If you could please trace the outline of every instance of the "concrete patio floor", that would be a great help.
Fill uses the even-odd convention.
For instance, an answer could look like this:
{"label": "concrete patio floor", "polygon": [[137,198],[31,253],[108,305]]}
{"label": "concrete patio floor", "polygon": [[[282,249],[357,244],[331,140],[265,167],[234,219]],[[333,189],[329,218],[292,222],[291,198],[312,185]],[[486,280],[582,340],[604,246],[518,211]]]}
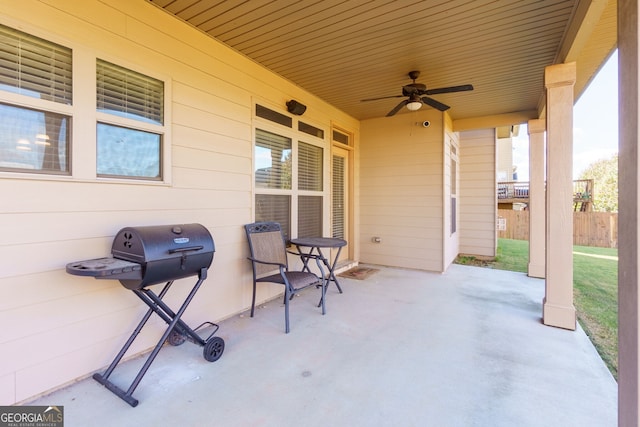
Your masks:
{"label": "concrete patio floor", "polygon": [[[302,292],[291,304],[291,334],[284,334],[284,316],[280,298],[259,308],[254,319],[242,314],[221,322],[218,334],[227,344],[221,359],[211,364],[203,359],[201,347],[188,342],[178,347],[165,346],[133,394],[141,402],[134,409],[90,377],[27,404],[32,405],[64,405],[65,426],[375,426],[617,426],[617,384],[581,328],[574,332],[541,325],[544,282],[519,273],[456,265],[443,274],[379,267],[380,271],[365,280],[340,279],[343,295],[331,284],[325,317],[316,307],[319,293],[310,289]],[[119,364],[110,380],[126,389],[145,359],[138,358]]]}

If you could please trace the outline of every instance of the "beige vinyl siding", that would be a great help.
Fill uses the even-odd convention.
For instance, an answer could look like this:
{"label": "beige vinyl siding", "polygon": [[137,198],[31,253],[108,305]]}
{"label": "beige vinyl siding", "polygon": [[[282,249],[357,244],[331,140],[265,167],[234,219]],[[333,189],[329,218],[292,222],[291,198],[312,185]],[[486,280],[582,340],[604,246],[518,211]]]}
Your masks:
{"label": "beige vinyl siding", "polygon": [[497,149],[497,170],[496,175],[498,181],[513,181],[513,149],[512,138],[508,138],[498,138],[496,143]]}
{"label": "beige vinyl siding", "polygon": [[494,257],[496,253],[497,242],[496,231],[496,217],[497,213],[496,198],[496,135],[494,129],[460,132],[460,191],[460,221],[459,225],[460,235],[460,253],[474,255]]}
{"label": "beige vinyl siding", "polygon": [[[419,113],[361,121],[360,172],[360,262],[434,271],[441,271],[443,263],[442,247],[443,205],[443,117],[441,112],[426,108]],[[426,120],[432,121],[429,128],[422,127],[421,123]],[[372,243],[372,237],[381,237],[382,243]]]}
{"label": "beige vinyl siding", "polygon": [[[0,336],[0,405],[17,403],[108,366],[146,308],[141,301],[115,281],[67,275],[64,268],[68,262],[110,255],[112,237],[124,226],[199,222],[210,229],[217,250],[208,277],[183,318],[193,326],[205,321],[218,321],[242,311],[250,305],[251,277],[242,225],[253,220],[253,186],[252,165],[253,147],[252,112],[257,99],[286,113],[285,101],[296,98],[309,107],[304,117],[329,129],[332,122],[357,135],[359,122],[144,1],[115,0],[107,2],[88,0],[51,2],[4,2],[0,12],[1,23],[72,48],[75,54],[92,60],[74,64],[74,94],[95,106],[95,91],[88,80],[94,72],[88,64],[98,58],[154,76],[164,76],[170,86],[168,128],[170,169],[164,184],[95,179],[95,114],[81,111],[73,118],[73,177],[28,176],[23,174],[0,174],[0,190],[3,202],[0,206],[0,255],[3,260],[0,277],[0,323],[6,326]],[[128,354],[133,355],[154,346],[166,325],[154,316]],[[178,280],[166,298],[170,306],[181,303],[197,278]],[[262,287],[258,299],[273,298],[281,287]]]}

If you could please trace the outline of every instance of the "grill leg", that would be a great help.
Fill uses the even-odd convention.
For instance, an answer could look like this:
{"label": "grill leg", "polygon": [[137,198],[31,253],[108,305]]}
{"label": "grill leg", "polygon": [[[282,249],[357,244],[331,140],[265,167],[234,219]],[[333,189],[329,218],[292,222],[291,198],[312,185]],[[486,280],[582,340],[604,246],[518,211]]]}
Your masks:
{"label": "grill leg", "polygon": [[[153,313],[155,309],[150,308],[146,313],[127,341],[103,375],[100,376],[106,379],[110,376],[117,365],[121,360],[138,335]],[[170,282],[165,285],[163,289],[159,295],[162,297],[166,294],[170,287],[173,282]]]}
{"label": "grill leg", "polygon": [[[150,307],[145,315],[107,370],[104,375],[94,374],[93,378],[133,407],[138,406],[138,400],[132,397],[132,395],[154,360],[168,337],[177,325],[188,333],[198,337],[198,341],[203,341],[196,333],[183,322],[180,319],[206,277],[206,269],[203,269],[199,276],[198,280],[178,311],[174,313],[161,301],[173,282],[168,282],[158,296],[148,289],[136,290],[132,290]],[[108,380],[108,378],[140,332],[150,317],[153,311],[170,324],[136,376],[129,387],[126,392]],[[169,313],[164,312],[165,308]]]}
{"label": "grill leg", "polygon": [[204,345],[205,341],[191,328],[174,313],[171,308],[164,303],[159,296],[156,296],[150,289],[143,289],[135,293],[149,306],[156,305],[156,312],[169,326],[177,316],[178,318],[175,328],[181,335],[189,335],[194,341],[200,345]]}
{"label": "grill leg", "polygon": [[[93,378],[104,386],[127,402],[133,407],[137,406],[138,402],[137,400],[133,398],[108,380],[108,379],[114,370],[126,353],[149,319],[152,314],[155,310],[151,307],[145,314],[142,319],[124,345],[104,374],[94,374]],[[166,283],[159,295],[160,298],[164,297],[173,283],[173,281]]]}
{"label": "grill leg", "polygon": [[[139,384],[145,374],[156,357],[167,338],[180,320],[180,318],[192,300],[204,279],[200,278],[192,290],[187,297],[164,333],[139,372],[133,381],[126,393],[127,396],[131,396]],[[154,310],[158,313],[160,311]]]}

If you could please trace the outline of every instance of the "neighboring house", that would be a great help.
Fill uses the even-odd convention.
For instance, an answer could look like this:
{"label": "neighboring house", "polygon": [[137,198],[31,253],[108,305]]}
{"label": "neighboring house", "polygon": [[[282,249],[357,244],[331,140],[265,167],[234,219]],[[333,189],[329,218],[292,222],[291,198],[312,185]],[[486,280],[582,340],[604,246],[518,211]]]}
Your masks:
{"label": "neighboring house", "polygon": [[[107,365],[141,310],[139,302],[114,281],[102,281],[65,274],[66,263],[109,255],[113,236],[124,226],[197,222],[207,227],[214,237],[216,252],[208,280],[190,307],[186,318],[220,320],[246,310],[251,304],[251,274],[243,225],[258,220],[279,220],[288,237],[323,234],[343,237],[350,243],[342,252],[341,266],[370,263],[444,273],[459,253],[493,256],[496,250],[496,144],[500,129],[538,118],[538,111],[518,112],[508,116],[453,119],[449,113],[430,108],[389,117],[376,116],[358,119],[144,0],[22,1],[1,0],[0,7],[0,187],[3,195],[0,288],[3,332],[0,336],[0,404],[15,404],[84,376]],[[141,352],[156,344],[155,330],[144,330],[131,352]],[[308,106],[303,115],[288,112],[286,103],[294,98]],[[275,297],[281,288],[260,288],[258,298],[262,301]]]}
{"label": "neighboring house", "polygon": [[498,129],[497,148],[497,178],[498,182],[511,181],[517,181],[518,179],[516,165],[514,165],[513,152],[513,137],[517,137],[519,132],[519,126],[512,126],[508,127],[503,127]]}
{"label": "neighboring house", "polygon": [[517,167],[514,163],[513,152],[513,138],[518,136],[520,130],[518,126],[511,126],[498,129],[497,150],[497,187],[498,209],[513,209],[520,210],[526,208],[526,203],[515,201],[513,199],[528,197],[528,182],[524,187],[515,183],[519,181]]}

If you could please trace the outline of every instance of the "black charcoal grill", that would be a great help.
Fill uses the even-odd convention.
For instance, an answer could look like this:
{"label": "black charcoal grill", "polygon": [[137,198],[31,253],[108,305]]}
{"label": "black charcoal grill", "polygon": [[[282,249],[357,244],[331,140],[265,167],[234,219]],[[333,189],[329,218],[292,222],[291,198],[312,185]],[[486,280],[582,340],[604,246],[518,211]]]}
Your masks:
{"label": "black charcoal grill", "polygon": [[[215,248],[212,236],[205,227],[199,224],[181,224],[177,225],[134,227],[126,227],[118,232],[112,244],[111,257],[100,258],[73,262],[66,265],[66,270],[69,274],[94,277],[100,279],[119,280],[122,285],[133,292],[147,305],[149,309],[104,374],[94,374],[93,378],[135,408],[139,401],[131,396],[165,342],[174,345],[181,345],[186,339],[204,347],[203,357],[210,362],[216,361],[224,352],[224,339],[214,336],[219,326],[210,322],[205,322],[193,329],[180,319],[206,277],[214,256]],[[167,323],[168,327],[151,353],[130,386],[126,391],[109,381],[110,376],[146,323],[154,312]],[[162,301],[175,280],[189,277],[198,275],[198,280],[176,313]],[[197,331],[208,326],[214,329],[206,338],[202,338]],[[154,293],[148,286],[165,283],[159,294]]]}

